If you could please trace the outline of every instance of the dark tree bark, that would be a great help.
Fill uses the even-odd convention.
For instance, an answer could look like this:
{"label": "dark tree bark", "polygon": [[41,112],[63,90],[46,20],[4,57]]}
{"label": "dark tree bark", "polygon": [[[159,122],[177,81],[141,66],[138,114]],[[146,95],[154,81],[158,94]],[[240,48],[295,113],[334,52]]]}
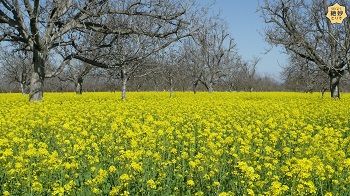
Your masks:
{"label": "dark tree bark", "polygon": [[331,97],[334,98],[340,98],[340,94],[339,85],[340,80],[344,73],[344,71],[340,72],[331,72],[329,73],[330,83],[330,87]]}
{"label": "dark tree bark", "polygon": [[197,92],[197,88],[199,81],[200,80],[196,80],[193,84],[193,91],[195,95]]}
{"label": "dark tree bark", "polygon": [[81,95],[83,91],[83,78],[82,77],[78,77],[76,85],[76,94],[80,94]]}
{"label": "dark tree bark", "polygon": [[322,98],[324,98],[324,94],[327,89],[326,87],[322,87],[321,92]]}
{"label": "dark tree bark", "polygon": [[[44,88],[45,69],[45,65],[47,61],[48,53],[49,52],[43,51],[39,51],[37,48],[33,50],[33,70],[31,78],[30,93],[30,102],[38,101],[42,101]],[[34,46],[37,47],[39,46]]]}

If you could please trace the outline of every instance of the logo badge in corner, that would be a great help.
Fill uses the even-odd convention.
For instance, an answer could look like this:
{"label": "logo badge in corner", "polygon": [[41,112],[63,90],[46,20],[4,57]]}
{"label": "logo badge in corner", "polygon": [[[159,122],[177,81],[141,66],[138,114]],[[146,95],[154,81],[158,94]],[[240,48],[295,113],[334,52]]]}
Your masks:
{"label": "logo badge in corner", "polygon": [[337,3],[332,6],[328,7],[327,19],[328,18],[330,19],[332,23],[342,23],[343,21],[347,16],[345,9],[345,6],[341,6]]}

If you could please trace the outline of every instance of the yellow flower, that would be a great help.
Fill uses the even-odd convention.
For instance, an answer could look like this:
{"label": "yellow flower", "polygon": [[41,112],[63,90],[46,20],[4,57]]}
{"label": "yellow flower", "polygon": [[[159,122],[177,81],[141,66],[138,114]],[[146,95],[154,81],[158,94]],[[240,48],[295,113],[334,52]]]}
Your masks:
{"label": "yellow flower", "polygon": [[39,194],[42,190],[42,184],[39,182],[33,182],[31,189],[34,191],[39,192]]}
{"label": "yellow flower", "polygon": [[194,186],[195,184],[193,180],[188,180],[187,183],[188,186]]}
{"label": "yellow flower", "polygon": [[274,195],[282,195],[286,190],[287,192],[288,188],[287,186],[283,186],[281,182],[277,181],[275,181],[271,183],[271,188],[270,186],[271,194]]}
{"label": "yellow flower", "polygon": [[113,165],[109,167],[109,172],[113,173],[117,170],[115,166]]}
{"label": "yellow flower", "polygon": [[138,172],[142,172],[143,170],[142,166],[141,165],[141,164],[134,162],[133,163],[132,161],[131,166],[134,170]]}
{"label": "yellow flower", "polygon": [[181,156],[183,159],[187,159],[189,156],[187,152],[183,152],[182,151]]}
{"label": "yellow flower", "polygon": [[53,190],[53,195],[57,195],[61,196],[64,195],[65,190],[64,189],[63,187],[57,187],[59,188],[54,187],[53,189],[54,191]]}
{"label": "yellow flower", "polygon": [[102,190],[99,189],[95,187],[93,187],[91,191],[96,194],[98,194],[98,195],[102,193]]}
{"label": "yellow flower", "polygon": [[120,195],[125,196],[127,196],[131,194],[127,191],[125,191]]}
{"label": "yellow flower", "polygon": [[218,196],[225,196],[229,195],[225,192],[221,192],[221,194],[220,192]]}
{"label": "yellow flower", "polygon": [[156,183],[151,179],[146,182],[148,186],[152,189],[156,189]]}
{"label": "yellow flower", "polygon": [[251,189],[247,189],[247,194],[253,196],[255,195],[254,191]]}
{"label": "yellow flower", "polygon": [[192,168],[195,168],[196,166],[196,162],[192,161],[190,161],[189,164]]}
{"label": "yellow flower", "polygon": [[70,129],[70,125],[67,123],[65,123],[65,125],[64,123],[62,127],[65,129]]}
{"label": "yellow flower", "polygon": [[212,184],[217,187],[220,186],[220,182],[216,181]]}
{"label": "yellow flower", "polygon": [[2,152],[3,156],[7,157],[8,156],[12,156],[13,154],[13,150],[11,148],[7,148]]}
{"label": "yellow flower", "polygon": [[175,154],[177,153],[177,149],[176,148],[172,148],[171,151],[174,155]]}
{"label": "yellow flower", "polygon": [[123,174],[120,176],[120,180],[123,181],[128,181],[132,178],[127,174]]}

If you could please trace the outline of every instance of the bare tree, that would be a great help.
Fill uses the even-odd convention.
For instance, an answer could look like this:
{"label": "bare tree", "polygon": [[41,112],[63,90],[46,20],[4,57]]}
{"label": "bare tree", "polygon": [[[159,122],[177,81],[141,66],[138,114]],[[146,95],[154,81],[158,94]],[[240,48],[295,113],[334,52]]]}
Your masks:
{"label": "bare tree", "polygon": [[290,57],[289,64],[283,68],[283,70],[281,74],[285,84],[287,90],[300,91],[309,92],[318,91],[322,91],[322,96],[327,88],[327,82],[327,77],[326,73],[319,69],[316,64],[298,56],[299,55],[292,54]]}
{"label": "bare tree", "polygon": [[[205,14],[203,13],[195,12],[194,1],[169,1],[154,1],[150,0],[139,4],[135,4],[130,1],[119,2],[118,8],[126,11],[120,12],[106,19],[109,23],[108,29],[116,29],[117,34],[111,30],[104,32],[102,31],[94,35],[95,43],[90,45],[76,43],[74,46],[77,53],[73,56],[75,58],[101,68],[119,70],[122,83],[122,97],[125,101],[126,95],[126,84],[129,79],[138,75],[144,75],[152,72],[153,67],[149,63],[155,54],[168,47],[172,44],[183,38],[190,36],[197,29],[196,22],[199,19],[198,14]],[[89,36],[87,33],[85,36]]]}
{"label": "bare tree", "polygon": [[57,77],[62,81],[69,81],[74,83],[75,89],[76,94],[82,94],[84,78],[87,77],[90,72],[93,71],[94,67],[93,66],[83,62],[77,61],[71,61],[61,75]]}
{"label": "bare tree", "polygon": [[236,52],[236,48],[233,39],[227,31],[228,28],[224,21],[222,20],[212,18],[205,21],[202,27],[185,46],[185,50],[188,51],[188,56],[191,61],[191,68],[192,76],[194,79],[193,83],[194,87],[194,91],[199,82],[205,86],[209,93],[213,92],[213,87],[225,74],[231,64],[230,62],[235,58]]}
{"label": "bare tree", "polygon": [[245,60],[241,57],[237,55],[237,57],[233,60],[235,61],[231,61],[232,64],[227,71],[225,77],[222,78],[222,82],[226,84],[227,87],[228,85],[229,91],[234,91],[232,90],[239,91],[237,90],[249,91],[253,91],[257,84],[257,79],[258,77],[256,71],[256,67],[260,60],[259,58],[255,57],[252,60],[248,61]]}
{"label": "bare tree", "polygon": [[[114,54],[113,53],[111,57],[115,63],[120,59],[126,63],[120,65],[113,68],[115,70],[120,72],[120,76],[122,87],[122,100],[126,101],[127,82],[132,78],[139,77],[143,77],[153,72],[157,69],[150,57],[152,55],[158,51],[158,49],[154,42],[153,38],[137,35],[135,36],[129,36],[125,39],[122,39],[118,41],[119,50],[116,50]],[[134,58],[138,58],[132,61],[126,61],[126,59],[132,59]]]}
{"label": "bare tree", "polygon": [[241,84],[241,89],[243,90],[252,92],[254,89],[254,88],[256,81],[256,67],[260,60],[260,59],[256,57],[252,59],[254,60],[248,61],[241,61],[241,64],[237,65],[238,67],[238,72],[237,77]]}
{"label": "bare tree", "polygon": [[161,78],[165,81],[168,86],[170,95],[170,98],[172,98],[175,84],[180,80],[184,78],[179,74],[182,74],[181,71],[183,68],[184,61],[187,61],[183,57],[180,47],[173,47],[166,50],[162,51],[159,55],[157,59],[159,59],[159,63],[158,64],[159,68],[159,72],[158,72]]}
{"label": "bare tree", "polygon": [[[91,59],[88,52],[96,48],[108,48],[113,44],[116,36],[131,35],[142,35],[151,37],[159,40],[168,39],[157,48],[163,48],[185,36],[190,34],[186,31],[192,26],[189,13],[195,10],[193,1],[169,0],[160,1],[156,0],[133,0],[129,1],[109,0],[98,0],[94,1],[88,0],[54,0],[50,1],[42,0],[7,0],[5,1],[0,1],[0,40],[8,42],[19,43],[25,47],[18,48],[18,50],[27,50],[32,52],[33,56],[32,70],[30,88],[30,101],[41,101],[43,96],[44,86],[44,78],[50,76],[56,75],[61,71],[55,71],[52,73],[46,73],[46,68],[49,57],[54,54],[63,47],[70,48],[71,54],[59,60],[62,62],[57,66],[58,70],[62,70],[67,61],[74,57],[93,65],[101,67],[109,67],[113,64],[104,65],[97,59]],[[98,32],[102,34],[101,42],[97,45],[89,47],[84,47],[81,41],[88,34],[94,32]],[[135,60],[134,58],[121,61],[114,63],[113,65],[122,65],[127,62]],[[116,18],[125,18],[124,22],[120,23]],[[140,58],[147,58],[146,54]]]}
{"label": "bare tree", "polygon": [[258,76],[256,77],[255,81],[257,82],[256,86],[256,90],[259,91],[284,91],[283,87],[280,82],[275,79],[275,77],[267,74],[268,75]]}
{"label": "bare tree", "polygon": [[[265,32],[266,38],[269,43],[283,46],[287,51],[291,52],[316,64],[318,68],[327,74],[330,80],[330,89],[332,98],[340,98],[339,87],[339,81],[348,69],[350,55],[349,57],[350,42],[347,40],[350,35],[350,20],[344,20],[343,24],[332,24],[330,20],[326,17],[327,12],[330,5],[327,0],[312,1],[298,0],[263,0],[263,5],[260,7],[261,15],[269,25]],[[342,0],[338,2],[343,5],[349,7],[350,3],[349,1]]]}
{"label": "bare tree", "polygon": [[[0,1],[0,40],[15,43],[21,43],[17,45],[24,47],[16,49],[21,50],[27,50],[32,52],[32,69],[30,87],[30,101],[41,101],[43,96],[44,86],[44,78],[58,73],[45,73],[50,53],[54,48],[72,43],[72,37],[67,35],[75,29],[82,28],[88,28],[92,29],[95,24],[92,22],[88,22],[89,19],[97,17],[101,15],[103,11],[92,13],[93,8],[102,8],[109,3],[105,1],[79,1],[67,0],[63,1],[17,0]],[[66,62],[63,60],[62,65]]]}
{"label": "bare tree", "polygon": [[145,60],[141,60],[143,61],[138,61],[130,62],[121,66],[119,69],[115,67],[114,71],[118,71],[121,73],[118,75],[116,75],[120,78],[121,84],[122,98],[125,102],[126,98],[127,86],[127,82],[131,79],[144,77],[154,72],[158,69],[154,64],[149,61]]}
{"label": "bare tree", "polygon": [[1,50],[1,55],[0,59],[1,65],[1,71],[3,75],[5,80],[11,84],[11,83],[15,83],[19,84],[20,88],[21,93],[24,95],[29,93],[30,78],[31,70],[31,63],[30,54],[23,52],[19,51],[15,52],[9,52],[8,50],[2,49]]}

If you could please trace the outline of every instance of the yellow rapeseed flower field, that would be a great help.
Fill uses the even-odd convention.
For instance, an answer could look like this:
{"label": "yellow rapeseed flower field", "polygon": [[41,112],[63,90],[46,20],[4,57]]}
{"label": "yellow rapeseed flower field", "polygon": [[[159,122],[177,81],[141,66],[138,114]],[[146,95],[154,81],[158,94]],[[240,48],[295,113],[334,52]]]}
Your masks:
{"label": "yellow rapeseed flower field", "polygon": [[46,93],[43,103],[29,103],[28,98],[18,94],[0,94],[0,190],[3,195],[221,195],[350,195],[350,121],[350,95],[344,93],[341,100],[322,99],[320,94],[284,93],[184,93],[176,92],[174,98],[170,99],[167,93],[129,93],[127,102],[119,101],[119,94],[111,93],[85,93],[80,96],[70,93]]}

